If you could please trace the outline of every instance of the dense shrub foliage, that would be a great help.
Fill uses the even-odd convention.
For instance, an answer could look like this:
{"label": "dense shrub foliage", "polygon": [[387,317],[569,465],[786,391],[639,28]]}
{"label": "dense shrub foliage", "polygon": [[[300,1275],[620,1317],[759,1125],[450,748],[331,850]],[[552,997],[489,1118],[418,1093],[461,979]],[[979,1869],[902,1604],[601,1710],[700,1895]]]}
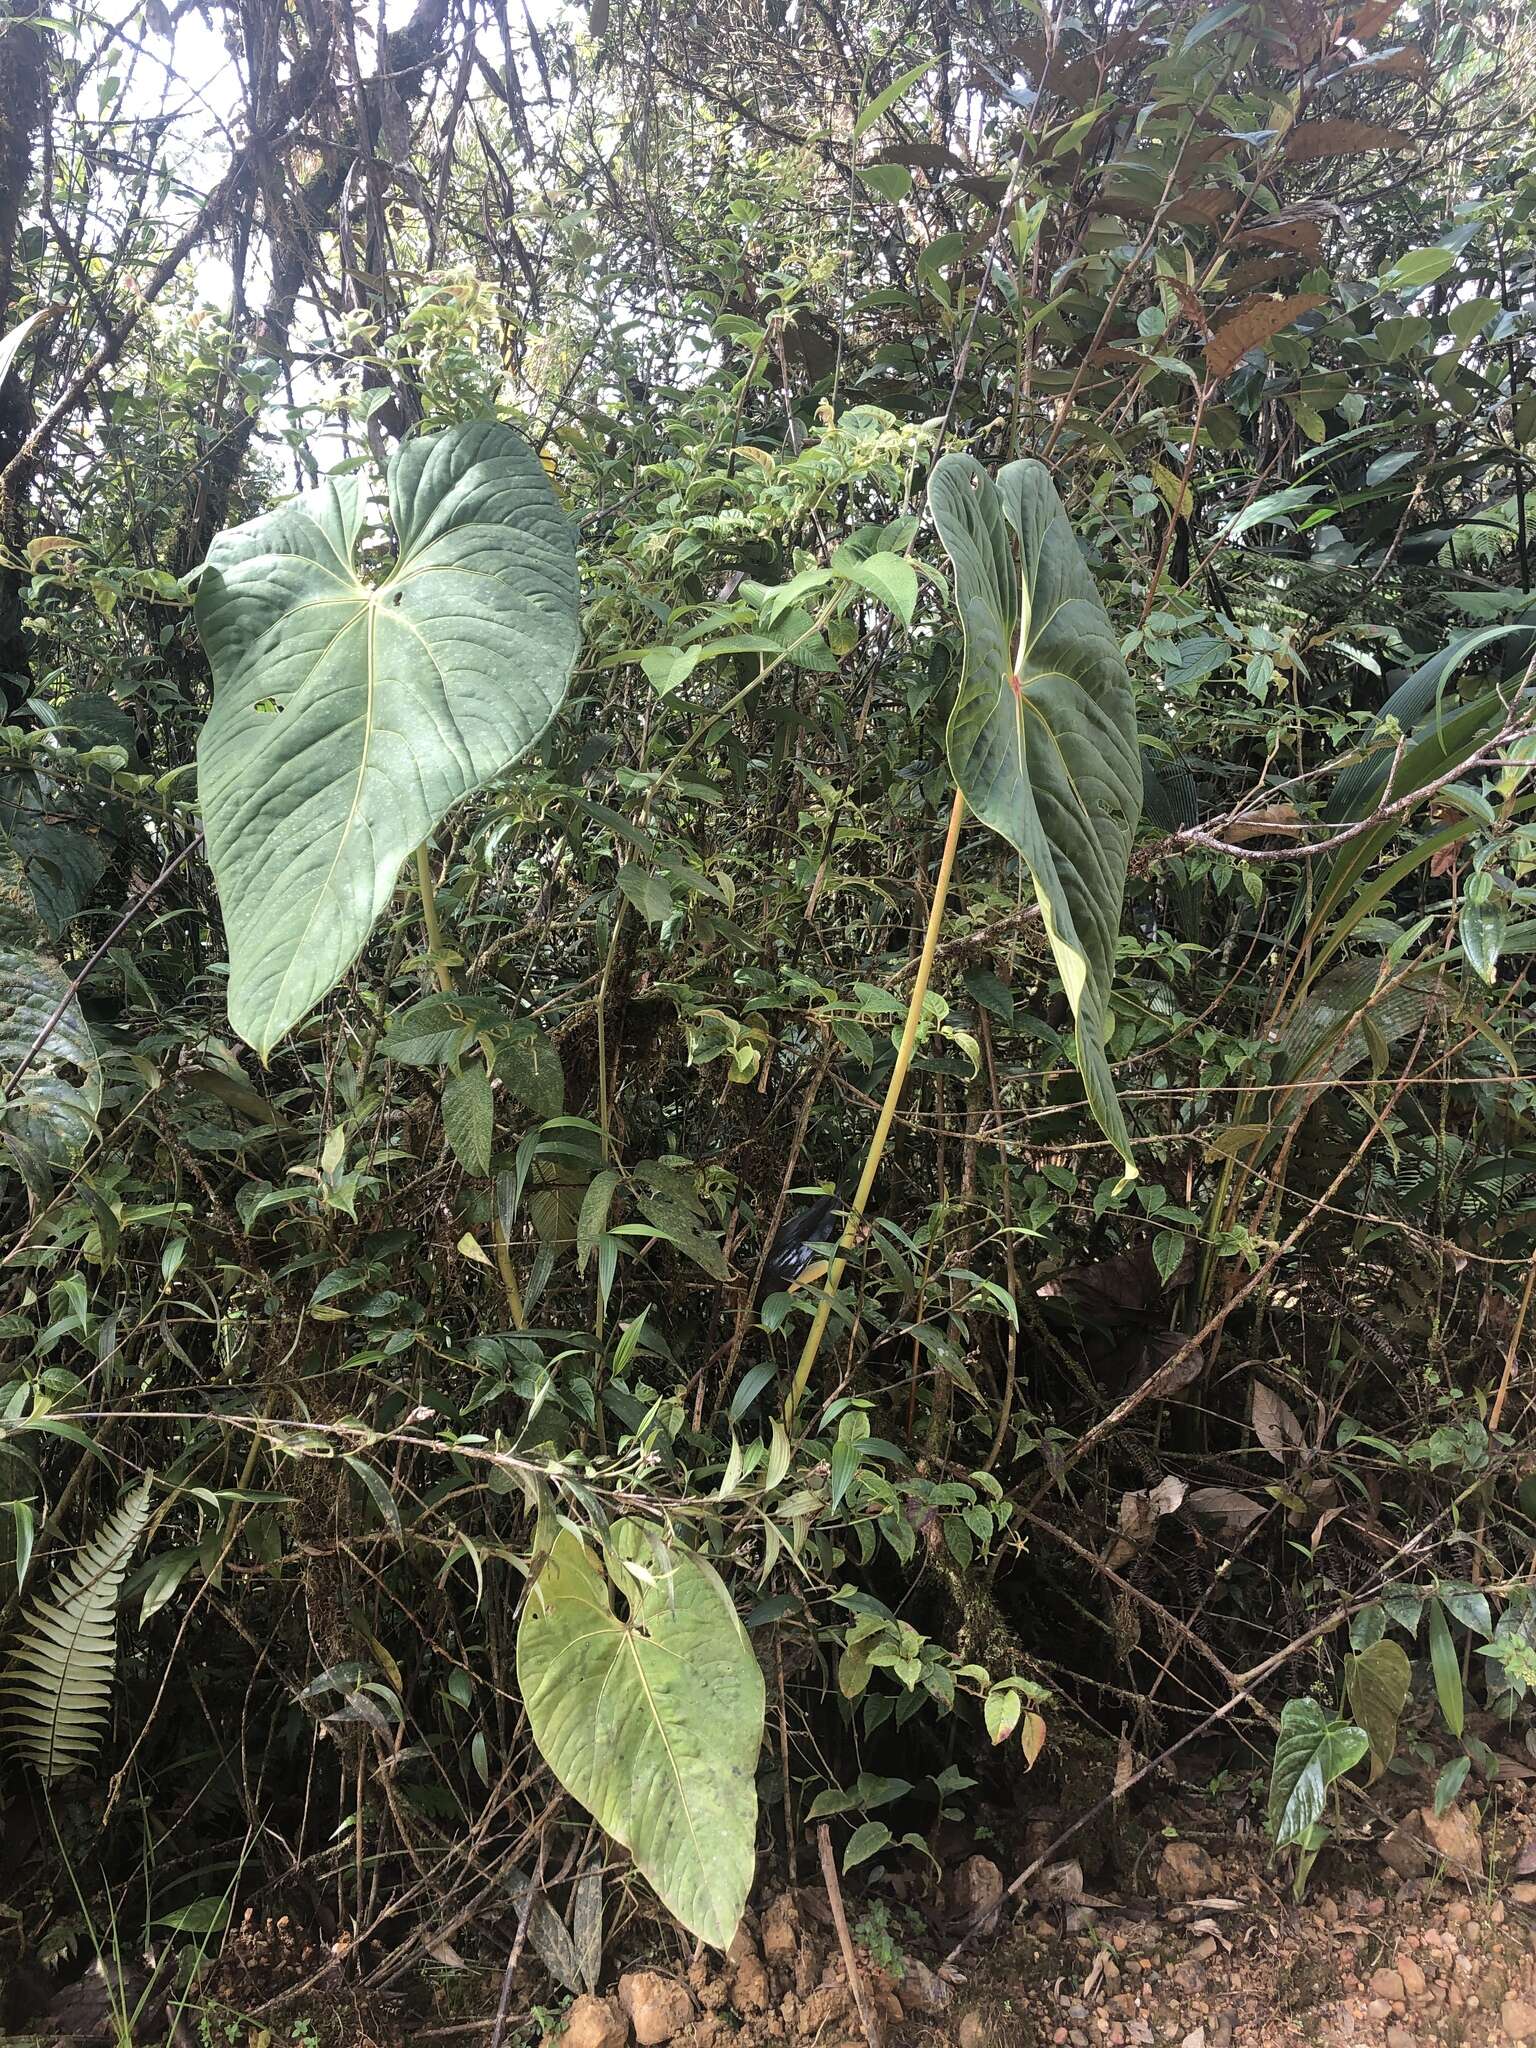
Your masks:
{"label": "dense shrub foliage", "polygon": [[595,1886],[613,1931],[655,1899],[723,1945],[760,1850],[781,1858],[816,1818],[876,1886],[951,1815],[1008,1805],[1033,1767],[1080,1808],[1176,1744],[1219,1725],[1269,1788],[1270,1830],[1304,1877],[1335,1799],[1400,1759],[1475,1792],[1536,1679],[1528,1438],[1536,1197],[1531,1058],[1535,182],[1528,22],[1494,5],[1130,4],[1069,17],[1027,6],[597,0],[589,15],[421,0],[409,16],[280,0],[91,8],[14,0],[0,26],[0,1726],[0,1827],[22,1871],[0,1937],[43,1963],[106,1943],[214,1945],[230,1913],[292,1911],[385,1987],[456,1947],[504,1957],[519,1925],[557,1983],[592,1980]]}

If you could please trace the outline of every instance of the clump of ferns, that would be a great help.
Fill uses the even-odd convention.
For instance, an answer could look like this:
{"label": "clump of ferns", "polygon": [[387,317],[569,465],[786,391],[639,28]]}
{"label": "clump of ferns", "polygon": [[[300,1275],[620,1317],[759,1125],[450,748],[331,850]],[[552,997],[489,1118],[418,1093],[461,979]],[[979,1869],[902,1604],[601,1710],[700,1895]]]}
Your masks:
{"label": "clump of ferns", "polygon": [[48,1785],[92,1763],[108,1719],[116,1667],[116,1617],[120,1593],[131,1559],[151,1517],[148,1481],[136,1487],[41,1593],[28,1604],[12,1638],[0,1654],[0,1743],[32,1765]]}

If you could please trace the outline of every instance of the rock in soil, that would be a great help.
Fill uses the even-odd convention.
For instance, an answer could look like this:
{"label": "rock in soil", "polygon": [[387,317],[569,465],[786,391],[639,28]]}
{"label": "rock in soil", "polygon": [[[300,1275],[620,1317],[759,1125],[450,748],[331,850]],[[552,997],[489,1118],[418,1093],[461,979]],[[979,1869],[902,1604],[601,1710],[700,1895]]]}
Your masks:
{"label": "rock in soil", "polygon": [[949,2005],[953,1997],[953,1987],[920,1960],[908,1957],[904,1973],[896,1988],[903,2011],[913,2015],[925,2015],[939,2012]]}
{"label": "rock in soil", "polygon": [[1500,2025],[1508,2041],[1517,2043],[1536,2039],[1536,2005],[1522,1998],[1511,1996],[1503,2000],[1500,2010]]}
{"label": "rock in soil", "polygon": [[772,1900],[761,1915],[760,1936],[763,1956],[769,1965],[792,1966],[801,1938],[803,1922],[798,1902],[793,1893],[785,1892]]}
{"label": "rock in soil", "polygon": [[1436,1853],[1460,1876],[1482,1876],[1484,1867],[1481,1837],[1475,1820],[1466,1806],[1454,1803],[1438,1816],[1431,1805],[1421,1808],[1419,1816],[1425,1832]]}
{"label": "rock in soil", "polygon": [[687,1989],[676,1980],[653,1971],[634,1971],[621,1976],[618,1995],[620,2004],[631,2022],[639,2048],[657,2048],[673,2039],[694,2018],[693,2002]]}
{"label": "rock in soil", "polygon": [[1156,1887],[1159,1895],[1165,1902],[1172,1903],[1210,1895],[1219,1889],[1221,1881],[1220,1872],[1206,1851],[1193,1841],[1176,1840],[1165,1844],[1156,1874]]}
{"label": "rock in soil", "polygon": [[954,1873],[951,1895],[956,1916],[968,1926],[978,1924],[984,1932],[995,1927],[1006,1889],[1003,1873],[993,1861],[983,1855],[973,1855],[965,1860]]}
{"label": "rock in soil", "polygon": [[563,2030],[558,2037],[560,2048],[627,2048],[630,2040],[630,2022],[615,2000],[584,1994],[576,1999],[570,2009]]}

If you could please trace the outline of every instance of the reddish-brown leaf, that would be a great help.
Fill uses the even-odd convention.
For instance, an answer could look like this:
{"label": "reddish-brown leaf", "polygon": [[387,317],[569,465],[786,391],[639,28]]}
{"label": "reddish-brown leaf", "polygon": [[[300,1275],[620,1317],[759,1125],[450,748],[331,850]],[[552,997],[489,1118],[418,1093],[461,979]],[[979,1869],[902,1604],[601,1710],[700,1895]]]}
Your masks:
{"label": "reddish-brown leaf", "polygon": [[1404,131],[1366,122],[1340,118],[1299,122],[1289,130],[1283,143],[1283,155],[1292,163],[1304,164],[1331,158],[1385,151],[1399,152],[1412,151],[1418,147],[1417,138]]}
{"label": "reddish-brown leaf", "polygon": [[1223,321],[1213,332],[1206,348],[1206,362],[1212,376],[1220,380],[1229,376],[1250,349],[1264,346],[1280,332],[1304,314],[1324,303],[1324,295],[1315,293],[1300,293],[1287,298],[1263,295],[1252,299]]}
{"label": "reddish-brown leaf", "polygon": [[1234,239],[1241,246],[1260,246],[1296,252],[1314,262],[1321,256],[1323,223],[1315,214],[1274,215],[1261,224],[1242,230]]}

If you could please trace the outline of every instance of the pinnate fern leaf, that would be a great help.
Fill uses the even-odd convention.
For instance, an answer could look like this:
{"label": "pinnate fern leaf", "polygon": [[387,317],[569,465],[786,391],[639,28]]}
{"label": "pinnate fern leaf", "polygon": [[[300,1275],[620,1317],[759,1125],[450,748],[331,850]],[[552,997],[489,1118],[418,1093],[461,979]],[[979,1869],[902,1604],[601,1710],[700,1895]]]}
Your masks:
{"label": "pinnate fern leaf", "polygon": [[116,1604],[129,1563],[150,1517],[148,1484],[137,1487],[48,1589],[29,1605],[6,1657],[0,1684],[0,1738],[51,1783],[92,1762],[106,1722],[116,1665]]}

